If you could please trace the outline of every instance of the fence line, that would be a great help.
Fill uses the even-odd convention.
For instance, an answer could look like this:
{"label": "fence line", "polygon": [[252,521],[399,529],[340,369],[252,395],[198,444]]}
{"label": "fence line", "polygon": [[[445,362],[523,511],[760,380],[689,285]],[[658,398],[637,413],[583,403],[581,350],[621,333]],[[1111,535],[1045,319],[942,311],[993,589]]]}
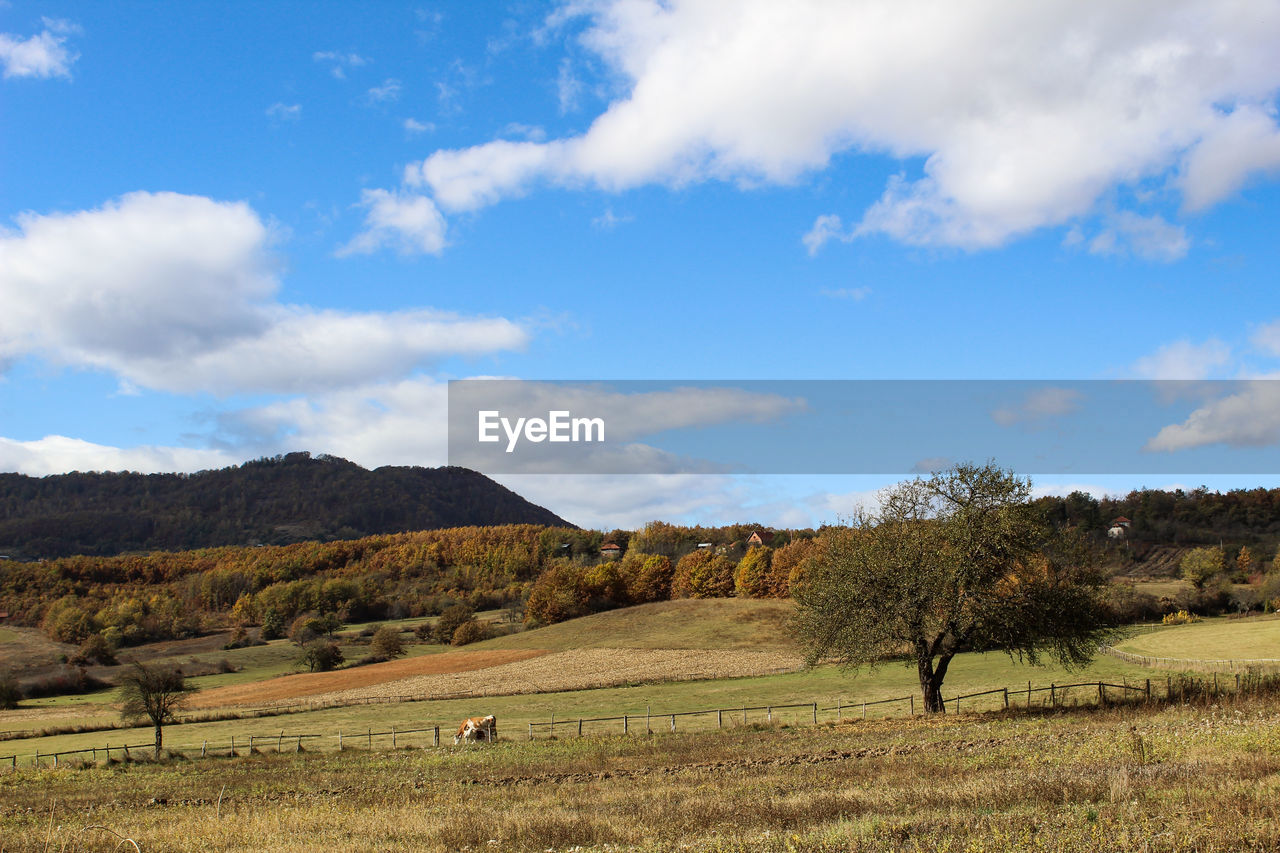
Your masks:
{"label": "fence line", "polygon": [[[1241,695],[1280,686],[1280,679],[1258,673],[1234,674],[1234,683],[1220,684],[1216,672],[1212,679],[1181,676],[1166,676],[1162,691],[1153,689],[1152,678],[1139,683],[1081,682],[1034,687],[1029,681],[1026,688],[997,688],[955,696],[944,700],[944,708],[951,704],[959,714],[962,702],[1000,694],[1003,708],[1032,707],[1034,694],[1048,694],[1042,707],[1064,707],[1068,691],[1087,688],[1097,692],[1087,703],[1105,706],[1109,700],[1107,690],[1120,691],[1122,701],[1135,693],[1143,701],[1176,701],[1229,694]],[[805,709],[812,724],[819,724],[819,714],[835,711],[835,723],[859,714],[865,720],[868,707],[907,702],[909,715],[915,716],[915,695],[883,699],[846,702],[841,698],[836,705],[824,707],[818,702],[753,705],[656,713],[630,714],[609,717],[573,718],[528,723],[528,739],[533,741],[536,731],[544,730],[553,738],[558,727],[583,737],[585,724],[622,723],[622,734],[629,734],[632,725],[644,721],[646,734],[654,732],[653,722],[666,723],[672,732],[677,731],[677,719],[715,715],[717,728],[723,728],[726,714],[732,723],[748,724],[751,713],[764,712],[765,721],[772,724],[774,712]],[[370,727],[360,731],[340,730],[334,735],[295,733],[252,734],[245,739],[230,735],[230,743],[191,745],[165,750],[185,755],[198,752],[201,758],[224,753],[234,757],[239,749],[257,753],[259,745],[274,746],[279,753],[292,743],[295,752],[302,752],[304,741],[336,740],[337,750],[363,746],[372,751],[375,738],[389,738],[392,750],[400,746],[399,738],[430,733],[432,747],[441,747],[440,725],[424,728],[375,731]],[[32,767],[58,767],[62,757],[90,755],[96,763],[100,750],[109,762],[117,751],[127,760],[132,749],[149,752],[154,744],[127,744],[116,746],[107,745],[76,750],[0,756],[0,769],[17,769],[19,758],[30,758]]]}
{"label": "fence line", "polygon": [[1280,669],[1280,659],[1186,659],[1146,656],[1120,650],[1110,646],[1102,646],[1100,650],[1109,655],[1128,662],[1156,669],[1185,670],[1192,669],[1233,673]]}
{"label": "fence line", "polygon": [[[244,708],[234,711],[201,715],[191,714],[177,719],[170,725],[183,725],[241,719],[251,719],[373,704],[397,704],[409,702],[448,701],[463,699],[481,699],[520,695],[537,695],[643,684],[750,678],[796,671],[796,667],[774,667],[743,675],[726,676],[715,672],[688,673],[669,678],[635,681],[605,682],[572,688],[541,688],[513,691],[486,690],[382,696],[375,695],[342,699],[314,700],[278,704],[256,708]],[[55,727],[47,733],[36,730],[0,732],[0,740],[18,740],[86,733],[130,730],[136,726],[113,724],[99,727],[74,727],[75,731],[60,731]]]}

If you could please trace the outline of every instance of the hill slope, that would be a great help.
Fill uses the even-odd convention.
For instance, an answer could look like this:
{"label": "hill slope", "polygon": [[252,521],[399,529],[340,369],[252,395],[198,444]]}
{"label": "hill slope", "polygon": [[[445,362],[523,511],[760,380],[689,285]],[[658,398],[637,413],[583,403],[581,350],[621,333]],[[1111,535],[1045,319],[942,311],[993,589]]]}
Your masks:
{"label": "hill slope", "polygon": [[180,550],[243,544],[285,544],[304,540],[353,539],[369,535],[451,527],[521,523],[569,527],[573,525],[476,472],[462,468],[383,467],[372,471],[335,457],[293,453],[199,474],[75,473],[38,478],[17,474],[0,474],[0,553],[31,559],[73,555],[111,555],[129,551]]}

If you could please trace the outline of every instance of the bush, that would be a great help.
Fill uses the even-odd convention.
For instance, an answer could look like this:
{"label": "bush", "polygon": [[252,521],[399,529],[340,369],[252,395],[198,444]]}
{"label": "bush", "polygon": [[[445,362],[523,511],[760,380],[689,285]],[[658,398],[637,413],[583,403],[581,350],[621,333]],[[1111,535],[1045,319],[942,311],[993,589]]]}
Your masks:
{"label": "bush", "polygon": [[318,639],[310,642],[305,647],[299,663],[307,667],[310,672],[328,671],[333,669],[344,661],[344,656],[337,643]]}
{"label": "bush", "polygon": [[85,668],[68,666],[61,673],[43,678],[29,683],[24,691],[26,698],[37,698],[68,695],[76,695],[93,692],[109,686],[107,682],[89,674]]}
{"label": "bush", "polygon": [[85,665],[95,662],[107,666],[111,666],[117,663],[113,650],[105,637],[100,633],[95,633],[84,640],[76,654],[71,658],[70,662],[76,665]]}
{"label": "bush", "polygon": [[0,677],[0,709],[12,709],[16,707],[19,701],[23,698],[21,689],[16,679],[10,674],[6,674]]}
{"label": "bush", "polygon": [[429,622],[424,622],[419,624],[414,628],[413,633],[417,639],[424,642],[432,638],[434,631],[433,627]]}
{"label": "bush", "polygon": [[461,646],[480,641],[488,638],[489,633],[485,625],[474,619],[470,619],[457,627],[451,639],[451,646]]}
{"label": "bush", "polygon": [[387,625],[382,625],[374,632],[371,644],[371,650],[374,655],[384,660],[396,658],[405,654],[404,646],[399,631],[394,627]]}
{"label": "bush", "polygon": [[1166,625],[1175,625],[1196,623],[1202,621],[1200,616],[1191,613],[1186,610],[1181,610],[1174,613],[1167,614],[1162,618],[1162,623]]}
{"label": "bush", "polygon": [[435,636],[437,641],[443,644],[451,644],[454,634],[458,627],[474,617],[474,609],[467,604],[459,603],[446,608],[441,614],[437,621],[435,629]]}
{"label": "bush", "polygon": [[774,598],[790,598],[792,589],[801,584],[818,554],[819,546],[813,539],[798,539],[776,550],[772,556],[770,569],[771,591]]}

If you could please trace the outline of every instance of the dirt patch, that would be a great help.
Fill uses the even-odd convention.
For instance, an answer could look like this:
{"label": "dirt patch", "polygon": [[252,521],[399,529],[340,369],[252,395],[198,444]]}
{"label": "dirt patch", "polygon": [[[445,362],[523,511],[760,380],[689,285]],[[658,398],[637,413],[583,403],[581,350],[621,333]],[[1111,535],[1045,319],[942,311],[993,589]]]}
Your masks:
{"label": "dirt patch", "polygon": [[368,696],[412,695],[421,697],[446,696],[454,694],[510,695],[578,690],[638,683],[759,675],[795,670],[803,664],[800,656],[782,653],[738,650],[643,649],[575,649],[574,650],[545,655],[534,660],[442,674],[416,676],[366,689],[345,690],[317,697],[324,700],[346,701]]}
{"label": "dirt patch", "polygon": [[208,708],[235,705],[268,705],[304,698],[329,698],[332,694],[353,692],[359,695],[409,695],[410,691],[401,686],[423,677],[435,677],[446,674],[456,677],[463,673],[506,665],[518,666],[517,662],[549,654],[545,650],[525,649],[442,653],[392,661],[339,671],[290,675],[259,682],[216,688],[195,694],[189,708]]}

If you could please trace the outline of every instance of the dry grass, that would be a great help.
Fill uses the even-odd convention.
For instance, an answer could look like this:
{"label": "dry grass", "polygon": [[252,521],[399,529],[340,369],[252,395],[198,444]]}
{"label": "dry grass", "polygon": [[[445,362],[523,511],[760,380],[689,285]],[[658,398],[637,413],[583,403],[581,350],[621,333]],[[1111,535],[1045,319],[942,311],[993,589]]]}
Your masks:
{"label": "dry grass", "polygon": [[8,852],[59,849],[86,825],[104,826],[137,840],[142,850],[263,851],[556,850],[583,849],[826,851],[1263,851],[1280,847],[1280,708],[1275,701],[1247,700],[1227,706],[1118,709],[1041,715],[1001,714],[849,724],[811,729],[742,729],[713,734],[502,743],[486,748],[346,754],[261,755],[213,762],[101,767],[0,775],[0,842]]}
{"label": "dry grass", "polygon": [[349,692],[364,696],[378,694],[377,686],[394,695],[405,695],[411,692],[400,687],[423,676],[465,673],[525,660],[547,654],[542,649],[463,651],[408,658],[330,672],[296,674],[263,681],[206,690],[196,695],[191,708],[208,708],[241,705],[266,705],[277,702]]}
{"label": "dry grass", "polygon": [[386,683],[370,689],[333,692],[316,698],[326,701],[340,701],[361,696],[396,695],[441,695],[472,693],[494,696],[581,690],[622,685],[699,678],[720,678],[763,674],[798,669],[803,662],[798,655],[773,652],[728,650],[650,649],[593,648],[567,651],[527,660],[458,673],[422,676]]}

